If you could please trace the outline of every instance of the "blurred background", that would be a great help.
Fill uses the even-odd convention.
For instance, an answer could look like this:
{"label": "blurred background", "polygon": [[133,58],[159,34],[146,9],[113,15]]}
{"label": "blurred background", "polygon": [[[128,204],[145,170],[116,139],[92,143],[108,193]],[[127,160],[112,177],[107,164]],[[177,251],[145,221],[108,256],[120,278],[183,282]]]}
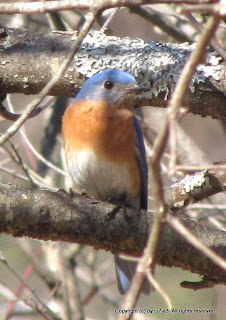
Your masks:
{"label": "blurred background", "polygon": [[[57,314],[64,319],[82,319],[78,309],[70,318],[67,309],[67,295],[70,290],[70,282],[73,277],[74,286],[78,291],[74,295],[77,305],[83,310],[85,319],[116,319],[115,308],[119,308],[122,298],[118,292],[114,267],[113,257],[110,253],[75,244],[46,242],[24,238],[20,239],[7,235],[0,235],[0,248],[10,267],[0,261],[0,319],[45,319],[37,310],[37,306],[28,288],[23,288],[19,279],[12,272],[11,268],[24,279],[40,298]],[[41,155],[67,174],[61,138],[61,119],[69,99],[65,97],[58,97],[53,104],[37,117],[26,122],[22,129],[7,143],[0,150],[0,183],[11,183],[28,187],[35,185],[55,190],[62,188],[67,190],[74,185],[71,180],[53,167],[46,166],[41,159]],[[176,13],[172,5],[154,5],[131,9],[107,10],[98,19],[91,30],[100,30],[107,21],[106,34],[121,37],[141,38],[146,41],[169,42],[193,42],[197,40],[199,26],[203,25],[207,18],[205,15],[183,16]],[[183,281],[199,281],[202,277],[176,268],[167,268],[157,267],[156,276],[170,297],[175,309],[212,309],[216,311],[210,314],[194,313],[170,313],[136,314],[133,319],[202,320],[224,320],[226,312],[226,288],[222,286],[196,291],[184,289],[179,285]],[[209,117],[204,118],[190,114],[185,114],[181,117],[178,127],[179,146],[178,155],[181,164],[200,165],[221,161],[226,158],[225,137],[225,124]],[[18,27],[27,28],[31,32],[49,32],[56,29],[66,31],[79,30],[84,22],[84,12],[76,11],[64,11],[52,14],[10,15],[1,15],[1,23],[8,27]],[[225,230],[225,219],[226,209],[225,194],[221,194],[189,207],[183,212],[187,217],[206,225]],[[148,106],[137,111],[145,136],[148,159],[151,155],[151,146],[162,125],[166,113],[165,109]],[[8,95],[4,105],[10,110],[21,113],[35,97],[18,94]],[[152,309],[167,309],[165,303],[158,293],[152,292],[150,296],[141,296],[137,308]],[[169,177],[167,168],[169,157],[167,149],[162,164],[162,173],[166,187],[184,176],[181,173],[174,177]],[[217,34],[218,41],[225,48],[226,38],[225,25],[219,28]],[[0,131],[2,135],[12,123],[0,118]],[[149,209],[152,207],[152,189],[150,176],[149,181]]]}

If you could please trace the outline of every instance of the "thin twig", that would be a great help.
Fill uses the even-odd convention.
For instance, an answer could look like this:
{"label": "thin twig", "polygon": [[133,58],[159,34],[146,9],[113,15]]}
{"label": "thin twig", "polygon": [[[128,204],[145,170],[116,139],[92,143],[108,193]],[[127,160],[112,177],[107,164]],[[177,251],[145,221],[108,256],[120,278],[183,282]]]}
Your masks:
{"label": "thin twig", "polygon": [[175,166],[175,171],[188,172],[197,172],[205,170],[217,169],[221,169],[225,170],[226,169],[226,165],[224,164],[222,164],[218,163],[220,164],[206,165],[202,165],[198,166],[194,165],[179,165]]}
{"label": "thin twig", "polygon": [[168,309],[172,309],[172,303],[170,298],[163,288],[161,286],[158,281],[157,282],[155,276],[154,278],[151,272],[147,272],[148,279],[149,279],[152,284],[154,284],[154,287],[158,293],[162,296],[166,303],[168,307]]}
{"label": "thin twig", "polygon": [[192,209],[199,210],[226,210],[226,204],[208,204],[198,203],[193,205],[192,204]]}
{"label": "thin twig", "polygon": [[10,141],[8,141],[12,150],[12,151],[5,146],[3,148],[8,154],[14,163],[21,168],[24,172],[28,179],[31,183],[33,186],[37,186],[34,180],[31,176],[29,172],[29,170],[24,163],[17,149],[14,144]]}
{"label": "thin twig", "polygon": [[187,229],[179,220],[171,215],[168,215],[166,219],[167,219],[168,224],[194,247],[204,254],[206,256],[217,265],[221,268],[226,271],[226,261],[212,250],[206,246],[203,242],[199,241],[192,233],[192,232]]}
{"label": "thin twig", "polygon": [[224,225],[218,220],[213,217],[208,217],[208,220],[210,224],[212,224],[215,228],[219,228],[218,229],[226,232],[226,225],[224,228]]}
{"label": "thin twig", "polygon": [[62,244],[61,244],[58,249],[58,253],[59,257],[58,258],[61,271],[62,278],[63,284],[62,283],[63,291],[63,296],[64,306],[66,317],[69,320],[80,320],[84,319],[84,317],[82,305],[80,299],[79,291],[78,289],[77,274],[75,274],[75,269],[73,265],[70,260],[66,258],[64,252]]}
{"label": "thin twig", "polygon": [[38,159],[42,162],[48,167],[52,169],[62,175],[66,177],[70,177],[68,176],[70,175],[63,170],[56,166],[51,162],[49,161],[45,158],[35,149],[33,145],[28,138],[24,131],[20,131],[21,134],[31,150],[36,157]]}
{"label": "thin twig", "polygon": [[[14,122],[16,121],[20,118],[22,114],[18,113],[13,113],[7,110],[1,102],[0,104],[0,114],[4,119],[9,120]],[[31,112],[28,118],[33,118],[37,116],[52,103],[55,99],[55,97],[51,97],[53,98],[49,98],[47,102],[41,106],[38,107],[31,111]]]}
{"label": "thin twig", "polygon": [[[213,49],[226,61],[226,52],[223,48],[218,42],[215,38],[212,38],[210,42]],[[191,13],[187,13],[186,16],[191,23],[195,26],[196,30],[199,30],[197,31],[202,32],[203,28],[203,25],[200,23],[198,21]]]}
{"label": "thin twig", "polygon": [[181,13],[183,14],[200,12],[208,14],[217,15],[218,17],[222,17],[222,18],[226,16],[226,7],[225,0],[220,0],[216,3],[214,0],[212,4],[208,3],[204,4],[204,3],[191,6],[187,6],[179,7],[177,8],[177,12],[181,14]]}
{"label": "thin twig", "polygon": [[[25,270],[23,274],[23,278],[27,283],[32,274],[34,270],[35,266],[33,263],[30,263]],[[19,284],[16,290],[15,294],[18,299],[20,299],[23,292],[25,288],[25,286],[23,283],[19,283]],[[9,317],[14,313],[17,302],[18,301],[12,301],[9,305],[7,313],[8,317]],[[40,256],[41,252],[40,247],[38,251],[36,252],[37,256]]]}
{"label": "thin twig", "polygon": [[[21,128],[20,127],[19,131],[23,138],[33,154],[34,154],[34,156],[42,162],[48,167],[61,174],[64,176],[68,177],[69,176],[66,172],[62,170],[51,162],[46,159],[35,149],[33,145],[30,141],[25,132],[25,129]],[[14,108],[11,100],[10,95],[8,95],[7,100],[11,115],[12,114],[14,113]],[[47,103],[40,107],[41,109],[42,107],[42,111],[51,103],[56,99],[55,98],[47,100]],[[41,177],[40,175],[40,179],[44,179]]]}
{"label": "thin twig", "polygon": [[14,144],[9,141],[11,145],[11,147],[16,156],[17,162],[17,163],[24,172],[25,174],[26,175],[33,186],[36,187],[37,185],[35,181],[32,176],[31,176],[28,168],[24,163],[21,156],[20,155],[17,149]]}
{"label": "thin twig", "polygon": [[[143,255],[138,265],[137,270],[131,284],[129,291],[126,296],[123,302],[122,309],[133,309],[137,302],[142,285],[145,279],[147,270],[151,269],[151,275],[149,279],[154,282],[151,282],[154,288],[157,283],[154,277],[154,271],[156,263],[156,258],[159,241],[163,226],[163,219],[165,215],[167,210],[164,198],[162,184],[162,180],[160,174],[160,160],[167,142],[168,136],[168,123],[167,118],[162,130],[156,140],[153,149],[153,155],[151,161],[152,180],[152,184],[154,189],[155,197],[154,196],[155,204],[155,217],[154,221],[146,247],[145,247]],[[164,292],[163,298],[170,301],[166,299],[167,295],[164,291],[161,291],[159,285],[155,288],[161,293]],[[119,320],[125,320],[125,315],[120,315]],[[131,319],[132,314],[130,314],[126,319]]]}
{"label": "thin twig", "polygon": [[43,188],[49,188],[47,189],[54,191],[56,191],[60,188],[52,187],[48,182],[47,184],[46,180],[39,175],[34,171],[32,169],[28,168],[23,164],[20,162],[22,161],[21,157],[19,162],[18,158],[19,154],[15,155],[6,147],[5,146],[1,149],[5,150],[10,157],[19,167],[23,169],[26,174],[28,178],[27,178],[24,176],[14,172],[14,170],[10,170],[1,166],[0,170],[12,176],[13,177],[20,179],[24,181],[29,181],[34,185]]}
{"label": "thin twig", "polygon": [[[83,10],[91,10],[95,8],[97,10],[104,10],[112,8],[121,7],[134,6],[141,5],[167,3],[182,4],[186,3],[187,4],[193,4],[196,2],[193,0],[136,0],[130,1],[132,0],[116,0],[118,1],[113,0],[103,1],[95,0],[91,1],[71,0],[60,0],[56,1],[39,1],[23,2],[19,1],[15,3],[0,3],[0,13],[9,14],[17,13],[19,14],[40,13],[44,13],[60,11],[65,10],[76,10],[74,9]],[[210,2],[207,0],[206,3]]]}
{"label": "thin twig", "polygon": [[13,177],[19,179],[23,180],[21,181],[26,181],[26,182],[30,180],[26,177],[22,175],[17,173],[13,170],[8,169],[2,166],[0,167],[0,171],[1,171],[8,174]]}
{"label": "thin twig", "polygon": [[177,132],[176,128],[177,124],[177,120],[184,96],[194,73],[198,65],[203,58],[211,38],[215,32],[220,22],[220,18],[215,16],[211,16],[197,42],[196,47],[190,56],[185,66],[177,83],[175,90],[171,99],[170,100],[168,110],[168,115],[170,127],[170,151],[171,155],[170,164],[170,169],[173,174],[175,172],[175,168],[177,161]]}
{"label": "thin twig", "polygon": [[[161,13],[149,7],[137,7],[129,9],[135,14],[137,14],[142,17],[150,23],[161,28],[163,32],[167,33],[167,34],[175,39],[180,42],[187,42],[191,43],[194,41],[187,34],[178,28],[179,21],[173,24],[171,19],[168,18],[169,14],[163,13]],[[182,20],[181,16],[180,19]],[[178,17],[177,20],[179,20]]]}
{"label": "thin twig", "polygon": [[52,311],[45,303],[35,292],[28,284],[14,269],[1,254],[0,261],[0,262],[4,264],[10,271],[26,288],[32,295],[35,299],[44,309],[46,313],[49,317],[51,319],[57,320],[61,320],[57,315],[52,312]]}

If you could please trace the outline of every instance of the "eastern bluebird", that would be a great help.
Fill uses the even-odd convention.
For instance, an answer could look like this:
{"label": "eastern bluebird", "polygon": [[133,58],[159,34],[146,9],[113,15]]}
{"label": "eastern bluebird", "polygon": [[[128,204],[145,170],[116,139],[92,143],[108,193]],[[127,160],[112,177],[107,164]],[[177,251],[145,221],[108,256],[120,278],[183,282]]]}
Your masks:
{"label": "eastern bluebird", "polygon": [[[147,209],[147,168],[145,150],[142,133],[137,119],[134,114],[133,105],[133,95],[142,91],[148,91],[146,86],[138,85],[134,77],[129,73],[119,70],[114,69],[101,72],[88,79],[83,86],[73,102],[66,111],[63,117],[62,129],[67,163],[70,174],[78,187],[89,195],[102,200],[108,200],[116,203],[120,203],[135,208]],[[115,254],[116,271],[118,286],[120,293],[125,294],[129,288],[130,283],[136,268],[136,262],[126,260]],[[148,295],[150,291],[150,286],[146,279],[142,291]]]}

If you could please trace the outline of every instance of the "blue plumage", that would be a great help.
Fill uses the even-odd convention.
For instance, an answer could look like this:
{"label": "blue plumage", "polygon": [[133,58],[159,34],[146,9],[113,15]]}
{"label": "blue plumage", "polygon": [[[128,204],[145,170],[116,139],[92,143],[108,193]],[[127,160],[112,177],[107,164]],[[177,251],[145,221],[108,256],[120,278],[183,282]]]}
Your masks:
{"label": "blue plumage", "polygon": [[[97,74],[87,80],[76,97],[73,103],[67,110],[63,118],[63,132],[66,156],[69,170],[78,187],[86,191],[88,195],[104,200],[110,199],[121,202],[132,207],[137,208],[147,209],[147,190],[148,176],[145,149],[142,132],[138,121],[134,114],[133,107],[133,95],[142,91],[147,91],[147,87],[137,84],[134,76],[126,72],[114,69],[105,71]],[[122,258],[115,254],[116,271],[119,291],[124,294],[128,291],[132,277],[136,269],[136,263]],[[142,289],[144,293],[149,294],[150,290],[150,284],[146,281]]]}

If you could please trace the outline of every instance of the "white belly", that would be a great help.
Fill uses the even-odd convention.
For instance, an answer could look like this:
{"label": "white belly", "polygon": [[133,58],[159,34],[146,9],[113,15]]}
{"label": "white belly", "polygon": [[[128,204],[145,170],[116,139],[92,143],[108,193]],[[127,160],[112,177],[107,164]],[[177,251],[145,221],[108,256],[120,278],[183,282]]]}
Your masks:
{"label": "white belly", "polygon": [[140,199],[134,198],[131,182],[128,169],[126,165],[119,164],[101,159],[96,157],[96,156],[92,150],[87,149],[75,154],[68,162],[68,168],[71,175],[76,184],[80,189],[85,191],[88,195],[96,198],[97,199],[107,200],[109,199],[117,201],[118,200],[125,200],[127,204],[133,207],[139,207]]}

